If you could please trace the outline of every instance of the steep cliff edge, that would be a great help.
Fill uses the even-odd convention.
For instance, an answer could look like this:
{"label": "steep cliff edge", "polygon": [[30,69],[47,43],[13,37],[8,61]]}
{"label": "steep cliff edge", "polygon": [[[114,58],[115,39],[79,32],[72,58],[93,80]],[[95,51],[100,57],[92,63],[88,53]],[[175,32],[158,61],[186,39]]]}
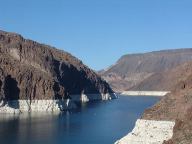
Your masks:
{"label": "steep cliff edge", "polygon": [[151,90],[155,91],[160,90],[164,90],[169,91],[169,87],[165,87],[163,82],[166,81],[168,84],[169,82],[166,78],[162,81],[162,72],[168,71],[183,63],[191,61],[192,59],[191,54],[192,56],[192,49],[177,49],[173,50],[166,50],[146,53],[138,54],[130,54],[122,56],[117,62],[117,63],[105,70],[99,72],[100,75],[108,82],[109,82],[113,89],[116,91],[137,90],[137,91],[142,90],[147,91]]}
{"label": "steep cliff edge", "polygon": [[17,34],[8,32],[0,31],[0,95],[1,105],[4,106],[9,101],[28,100],[30,105],[35,100],[68,100],[66,99],[79,101],[98,100],[117,98],[108,84],[103,80],[94,72],[86,66],[79,60],[68,53],[43,44],[40,44],[31,40],[24,39],[23,37]]}

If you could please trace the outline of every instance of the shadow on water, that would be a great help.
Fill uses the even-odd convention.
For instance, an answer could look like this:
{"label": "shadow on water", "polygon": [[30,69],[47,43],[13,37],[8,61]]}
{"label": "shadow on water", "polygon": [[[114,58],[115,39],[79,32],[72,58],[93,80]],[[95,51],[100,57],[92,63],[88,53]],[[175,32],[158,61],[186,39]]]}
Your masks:
{"label": "shadow on water", "polygon": [[18,141],[19,141],[18,138],[20,125],[19,122],[19,116],[17,115],[5,114],[1,114],[0,125],[0,139],[1,139],[3,144],[12,144],[16,143],[14,144],[19,144]]}

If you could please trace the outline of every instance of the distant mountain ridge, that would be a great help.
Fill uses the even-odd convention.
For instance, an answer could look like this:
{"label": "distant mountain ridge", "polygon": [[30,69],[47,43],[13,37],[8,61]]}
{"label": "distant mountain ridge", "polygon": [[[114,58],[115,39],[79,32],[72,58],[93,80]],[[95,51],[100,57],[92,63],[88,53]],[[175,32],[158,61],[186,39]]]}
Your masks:
{"label": "distant mountain ridge", "polygon": [[[120,58],[115,65],[112,66],[108,69],[99,73],[105,80],[109,82],[112,87],[115,91],[121,91],[133,89],[136,90],[158,90],[158,89],[151,87],[144,87],[144,83],[143,85],[138,85],[143,82],[146,82],[143,80],[146,80],[151,77],[162,72],[169,70],[183,63],[187,62],[192,61],[192,48],[188,48],[186,49],[180,49],[164,50],[146,53],[135,54],[131,54],[125,55]],[[149,83],[148,85],[153,85],[153,83]]]}

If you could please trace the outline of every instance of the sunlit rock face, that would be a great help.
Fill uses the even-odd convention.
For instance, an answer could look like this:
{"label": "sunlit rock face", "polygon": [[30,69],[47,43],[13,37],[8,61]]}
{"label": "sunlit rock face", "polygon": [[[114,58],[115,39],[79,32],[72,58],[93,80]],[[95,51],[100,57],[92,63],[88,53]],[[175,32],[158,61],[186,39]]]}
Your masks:
{"label": "sunlit rock face", "polygon": [[[109,85],[102,79],[93,71],[86,66],[79,60],[68,53],[54,48],[49,46],[25,39],[21,36],[17,34],[0,31],[0,99],[5,106],[7,101],[29,100],[31,105],[33,100],[58,100],[56,99],[65,100],[72,100],[74,95],[91,94],[98,94],[97,100],[101,100],[103,99],[102,95],[108,94],[111,99],[116,97],[113,92]],[[89,97],[89,101],[93,98]]]}

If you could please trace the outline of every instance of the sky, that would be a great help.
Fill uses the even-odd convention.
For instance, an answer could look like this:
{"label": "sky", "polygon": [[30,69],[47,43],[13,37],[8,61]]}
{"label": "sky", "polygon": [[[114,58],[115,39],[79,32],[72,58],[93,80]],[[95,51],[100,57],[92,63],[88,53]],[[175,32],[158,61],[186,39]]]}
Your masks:
{"label": "sky", "polygon": [[140,53],[165,49],[188,48],[192,47],[192,0],[0,0],[0,29],[6,31],[19,33],[26,38],[30,39],[53,46],[68,52],[82,60],[84,64],[95,70],[99,70],[107,67],[115,63],[122,55],[136,53]]}

